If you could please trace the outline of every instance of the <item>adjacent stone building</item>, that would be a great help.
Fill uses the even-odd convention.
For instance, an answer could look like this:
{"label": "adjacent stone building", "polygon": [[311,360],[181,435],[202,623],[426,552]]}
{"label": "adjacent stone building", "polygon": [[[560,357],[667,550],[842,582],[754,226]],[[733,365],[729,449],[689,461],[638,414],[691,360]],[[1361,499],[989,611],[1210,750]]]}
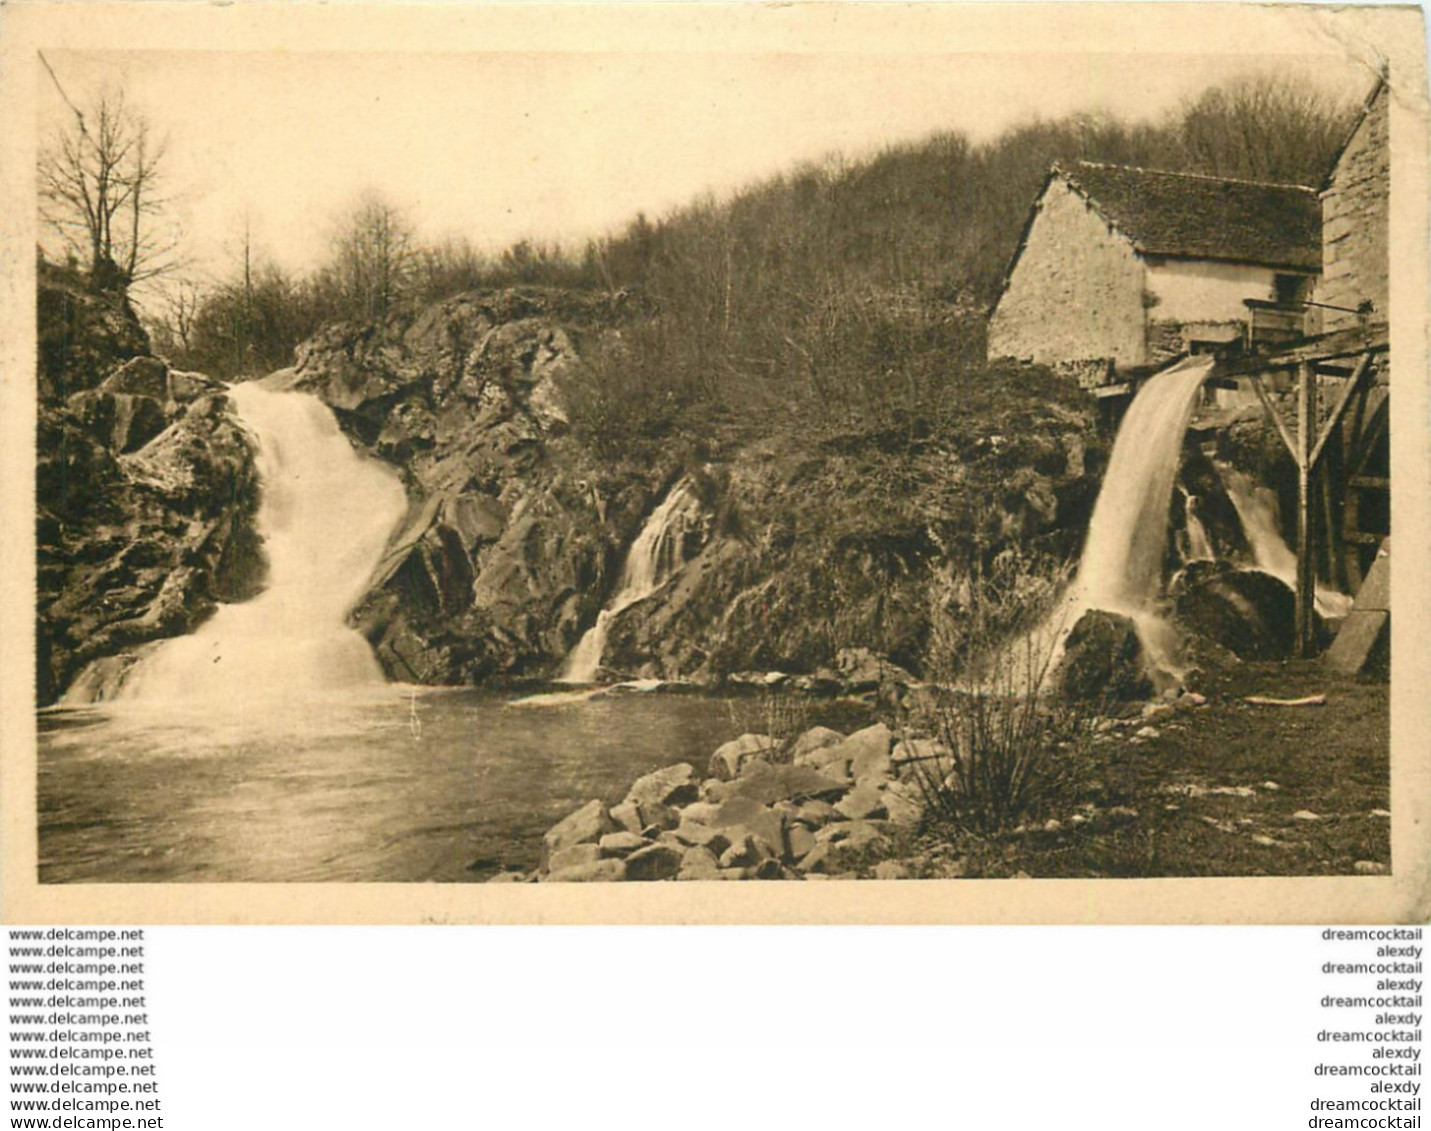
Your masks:
{"label": "adjacent stone building", "polygon": [[1247,299],[1294,308],[1311,295],[1322,264],[1320,204],[1315,189],[1081,162],[1069,168],[1054,165],[1032,209],[988,327],[989,358],[1009,357],[1076,370],[1084,384],[1098,385],[1121,373],[1157,366],[1187,350],[1244,338],[1250,320]]}
{"label": "adjacent stone building", "polygon": [[[1317,298],[1328,306],[1321,311],[1325,331],[1350,331],[1369,343],[1387,343],[1389,304],[1390,92],[1385,75],[1376,82],[1322,186],[1323,236],[1323,278]],[[1348,587],[1354,592],[1385,551],[1391,523],[1390,394],[1394,367],[1389,351],[1378,354],[1370,385],[1346,415],[1341,445],[1328,449],[1337,462],[1332,471],[1338,483],[1341,524],[1337,537]],[[1369,612],[1381,617],[1380,633],[1387,614],[1377,606],[1385,597],[1370,596]]]}
{"label": "adjacent stone building", "polygon": [[1356,327],[1363,316],[1353,312],[1360,310],[1373,321],[1386,321],[1389,290],[1389,203],[1390,189],[1389,90],[1384,78],[1376,84],[1323,185],[1321,193],[1323,232],[1322,281],[1317,299],[1340,310],[1327,309],[1322,318],[1327,331]]}

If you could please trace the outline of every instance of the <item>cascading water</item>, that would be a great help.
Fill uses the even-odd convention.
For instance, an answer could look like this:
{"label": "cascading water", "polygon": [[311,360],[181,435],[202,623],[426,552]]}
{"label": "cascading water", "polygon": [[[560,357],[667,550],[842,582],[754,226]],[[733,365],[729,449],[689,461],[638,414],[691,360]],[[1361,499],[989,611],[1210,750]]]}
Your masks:
{"label": "cascading water", "polygon": [[[1297,569],[1296,557],[1281,534],[1275,493],[1268,488],[1257,485],[1249,475],[1227,465],[1219,464],[1218,471],[1228,495],[1237,513],[1245,536],[1251,549],[1256,568],[1277,578],[1295,590]],[[1350,611],[1352,597],[1318,583],[1315,593],[1315,606],[1323,617],[1343,617]]]}
{"label": "cascading water", "polygon": [[1087,606],[1132,616],[1145,613],[1160,593],[1167,538],[1168,512],[1184,439],[1197,394],[1214,366],[1212,358],[1193,357],[1154,376],[1139,391],[1120,426],[1102,487],[1094,509],[1076,583]]}
{"label": "cascading water", "polygon": [[241,419],[258,439],[257,465],[262,490],[257,523],[270,562],[266,590],[249,602],[224,606],[193,634],[168,641],[133,666],[118,693],[119,702],[205,706],[263,713],[287,705],[301,708],[310,695],[381,685],[384,678],[365,639],[345,624],[346,615],[361,596],[389,536],[406,509],[405,491],[394,473],[358,454],[340,431],[330,410],[313,395],[271,391],[251,382],[234,386],[229,393]]}
{"label": "cascading water", "polygon": [[1170,505],[1185,436],[1197,396],[1215,363],[1211,357],[1191,357],[1157,373],[1144,384],[1129,407],[1120,426],[1090,524],[1078,573],[1056,614],[1036,633],[1042,644],[1021,647],[1049,658],[1043,669],[1051,672],[1062,652],[1064,640],[1083,614],[1096,608],[1132,618],[1149,660],[1164,671],[1177,672],[1175,632],[1152,608],[1161,592]]}
{"label": "cascading water", "polygon": [[1181,549],[1184,562],[1203,561],[1213,561],[1217,557],[1199,512],[1199,497],[1191,494],[1183,489],[1184,503],[1184,526]]}
{"label": "cascading water", "polygon": [[681,545],[684,535],[701,519],[701,504],[689,480],[681,479],[649,517],[629,550],[614,596],[566,659],[558,680],[565,683],[592,683],[598,675],[610,625],[621,612],[654,593],[681,566]]}

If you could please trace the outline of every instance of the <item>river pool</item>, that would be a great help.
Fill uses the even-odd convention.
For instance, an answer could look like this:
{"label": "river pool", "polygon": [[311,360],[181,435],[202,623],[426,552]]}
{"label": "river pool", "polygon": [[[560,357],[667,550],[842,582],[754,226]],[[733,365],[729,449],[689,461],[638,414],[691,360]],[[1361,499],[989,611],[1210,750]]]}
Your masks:
{"label": "river pool", "polygon": [[713,748],[747,730],[761,730],[759,700],[690,695],[638,694],[532,705],[512,702],[516,696],[471,689],[414,689],[389,686],[363,695],[311,700],[300,717],[284,718],[253,705],[232,714],[146,710],[129,704],[43,711],[39,717],[39,861],[41,882],[285,881],[452,882],[483,880],[500,870],[535,867],[544,830],[591,797],[618,802],[635,778],[662,765],[689,760],[702,772]]}

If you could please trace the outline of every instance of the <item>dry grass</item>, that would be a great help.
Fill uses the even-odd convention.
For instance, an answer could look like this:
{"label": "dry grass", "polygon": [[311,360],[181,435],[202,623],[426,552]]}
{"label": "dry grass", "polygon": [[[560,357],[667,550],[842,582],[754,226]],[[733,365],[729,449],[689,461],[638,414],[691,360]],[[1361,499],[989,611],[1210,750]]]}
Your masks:
{"label": "dry grass", "polygon": [[[1043,818],[992,836],[972,836],[946,826],[927,828],[910,862],[914,875],[986,877],[1093,877],[1346,875],[1390,865],[1389,685],[1329,678],[1316,662],[1242,665],[1194,684],[1208,698],[1204,706],[1187,705],[1157,717],[1106,721],[1078,753],[1076,778]],[[1258,693],[1288,698],[1320,692],[1328,696],[1325,707],[1293,709],[1251,706],[1243,698]],[[1139,738],[1145,725],[1157,733]]]}
{"label": "dry grass", "polygon": [[1036,820],[1067,803],[1077,785],[1082,751],[1091,737],[1098,704],[1057,700],[1043,691],[1055,659],[1056,634],[1039,632],[1036,628],[1054,606],[1067,572],[1014,552],[1000,556],[987,572],[977,575],[957,616],[948,609],[935,610],[931,670],[944,674],[943,685],[918,723],[937,740],[936,755],[915,765],[915,779],[925,798],[927,823],[976,836],[993,836]]}

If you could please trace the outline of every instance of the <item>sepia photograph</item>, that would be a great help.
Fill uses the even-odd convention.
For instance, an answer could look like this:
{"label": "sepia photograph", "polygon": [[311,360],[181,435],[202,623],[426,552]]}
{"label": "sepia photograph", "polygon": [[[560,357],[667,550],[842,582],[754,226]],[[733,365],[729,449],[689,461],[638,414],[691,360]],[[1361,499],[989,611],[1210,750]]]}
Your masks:
{"label": "sepia photograph", "polygon": [[[389,10],[413,38],[296,48],[256,23],[236,41],[39,38],[25,54],[25,206],[18,325],[34,355],[6,371],[12,436],[34,436],[24,483],[6,478],[8,553],[34,576],[14,599],[34,647],[6,661],[34,697],[6,732],[6,836],[26,839],[25,883],[91,916],[115,893],[262,885],[508,890],[442,898],[453,917],[558,917],[543,891],[582,884],[580,917],[720,918],[731,880],[821,886],[789,915],[856,921],[887,890],[946,917],[967,893],[1093,906],[1112,881],[1337,879],[1388,918],[1427,904],[1392,878],[1425,877],[1426,741],[1393,717],[1422,693],[1423,601],[1425,465],[1425,71],[1370,15],[1265,9],[1232,48],[1186,10],[1064,5],[1057,16],[1087,36],[1027,38],[948,5],[793,8],[545,12],[557,30],[544,44],[533,12],[500,13],[521,36],[463,34],[444,44]],[[634,911],[615,893],[663,881],[683,910]],[[1167,887],[1137,906],[1181,920],[1221,916],[1217,884],[1204,905],[1164,912]],[[1263,886],[1228,914],[1252,919],[1283,897]],[[877,17],[901,35],[859,39]],[[1128,43],[1098,38],[1126,18]]]}

